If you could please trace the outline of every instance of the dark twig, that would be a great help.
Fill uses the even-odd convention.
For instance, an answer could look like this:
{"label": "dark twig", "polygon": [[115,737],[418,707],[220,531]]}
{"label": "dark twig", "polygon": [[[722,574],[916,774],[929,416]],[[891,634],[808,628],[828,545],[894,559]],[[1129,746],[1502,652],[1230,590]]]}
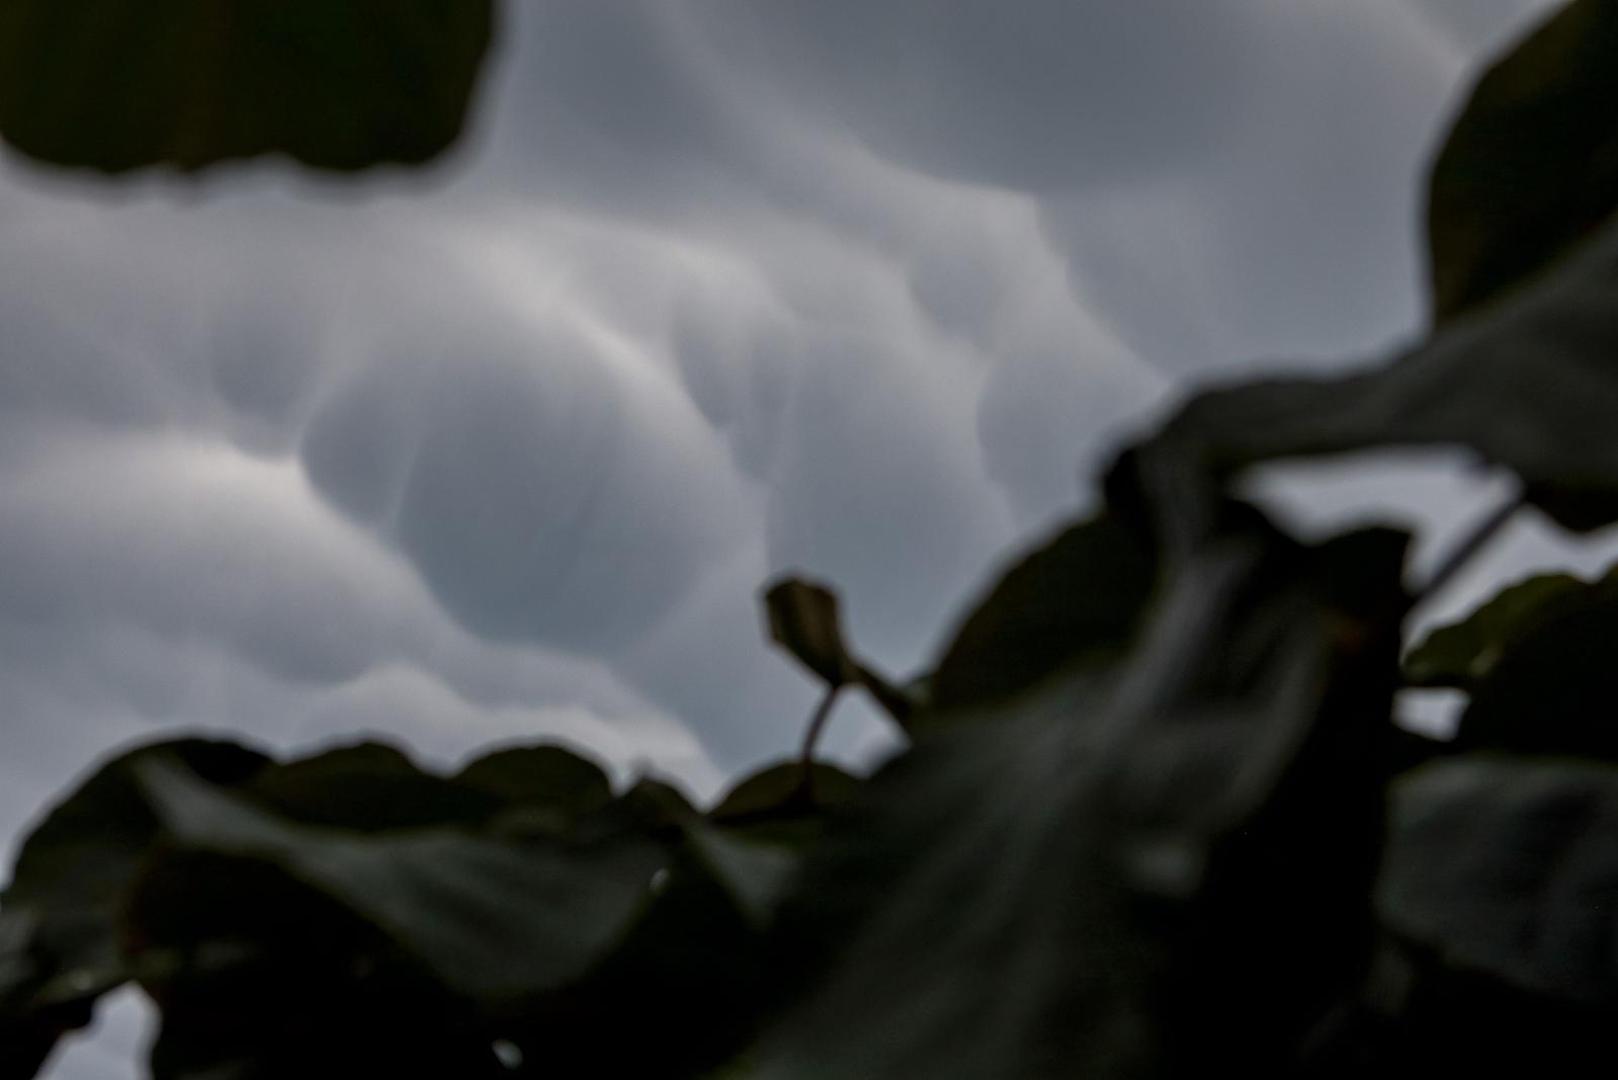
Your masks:
{"label": "dark twig", "polygon": [[804,737],[800,753],[802,773],[802,788],[809,804],[814,806],[814,755],[819,740],[828,721],[837,698],[842,688],[842,684],[828,684],[826,693],[811,718]]}
{"label": "dark twig", "polygon": [[1519,491],[1481,520],[1457,543],[1430,577],[1415,593],[1415,603],[1420,603],[1430,598],[1447,585],[1496,535],[1526,503],[1526,496]]}

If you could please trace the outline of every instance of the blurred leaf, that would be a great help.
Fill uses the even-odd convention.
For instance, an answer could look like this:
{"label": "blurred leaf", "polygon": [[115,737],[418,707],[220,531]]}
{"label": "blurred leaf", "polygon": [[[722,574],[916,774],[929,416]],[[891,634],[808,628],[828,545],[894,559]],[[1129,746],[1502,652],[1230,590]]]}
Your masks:
{"label": "blurred leaf", "polygon": [[153,1080],[194,1080],[222,1076],[250,1078],[390,1076],[471,1077],[500,1075],[487,1028],[464,1002],[457,1001],[374,926],[316,890],[296,882],[269,863],[179,850],[162,856],[142,878],[130,908],[131,933],[140,946],[133,958],[144,988],[162,1008],[162,1027],[151,1054]]}
{"label": "blurred leaf", "polygon": [[1380,915],[1393,931],[1432,948],[1449,966],[1489,974],[1536,994],[1611,1008],[1618,1003],[1618,956],[1612,947],[1618,918],[1618,768],[1570,761],[1527,761],[1474,756],[1430,765],[1402,779],[1394,788],[1387,853],[1377,895]]}
{"label": "blurred leaf", "polygon": [[29,1080],[42,1069],[62,1037],[71,1032],[88,1026],[93,1016],[92,1002],[84,1001],[38,1009],[16,1019],[0,1013],[0,1080]]}
{"label": "blurred leaf", "polygon": [[839,604],[834,592],[818,582],[790,578],[776,582],[766,590],[764,597],[770,637],[830,687],[842,686],[857,680],[857,666],[845,646],[841,628]]}
{"label": "blurred leaf", "polygon": [[47,162],[116,173],[160,163],[191,171],[230,159],[281,152],[306,165],[351,171],[382,163],[420,163],[437,155],[459,136],[492,30],[492,0],[237,0],[225,5],[213,0],[3,0],[0,4],[0,134],[19,151]]}
{"label": "blurred leaf", "polygon": [[1608,0],[1580,0],[1566,5],[1482,75],[1433,166],[1427,219],[1435,319],[1448,320],[1465,309],[1493,298],[1549,264],[1558,254],[1587,237],[1618,208],[1618,8]]}
{"label": "blurred leaf", "polygon": [[567,748],[555,745],[505,747],[468,763],[456,778],[460,783],[498,796],[508,803],[550,809],[568,820],[604,808],[613,798],[612,785],[607,775],[599,766]]}
{"label": "blurred leaf", "polygon": [[371,741],[333,749],[261,771],[243,791],[278,813],[301,823],[369,831],[488,820],[505,805],[503,798],[420,770],[405,754],[392,747]]}
{"label": "blurred leaf", "polygon": [[1587,588],[1587,583],[1569,574],[1538,574],[1506,588],[1461,621],[1434,629],[1403,661],[1407,680],[1414,685],[1469,688],[1488,675],[1505,654],[1522,638]]}
{"label": "blurred leaf", "polygon": [[[878,774],[811,863],[783,919],[786,968],[818,986],[765,1044],[757,1074],[762,1080],[838,1076],[1015,1080],[1056,1076],[1179,1076],[1226,1070],[1271,1075],[1362,964],[1369,932],[1368,889],[1375,862],[1381,775],[1403,594],[1398,584],[1404,537],[1368,531],[1307,552],[1273,535],[1228,536],[1194,553],[1172,579],[1130,657],[1115,669],[1053,679],[995,709],[989,723],[952,725]],[[1350,570],[1380,587],[1339,598],[1334,582]]]}
{"label": "blurred leaf", "polygon": [[693,822],[686,831],[689,848],[715,881],[723,887],[739,911],[759,930],[769,925],[799,866],[799,856],[787,845],[766,841],[749,834]]}
{"label": "blurred leaf", "polygon": [[520,1023],[501,1032],[522,1050],[525,1066],[517,1075],[539,1077],[652,1076],[669,1080],[696,1080],[731,1058],[753,1038],[776,977],[769,967],[755,925],[739,910],[733,893],[719,883],[702,861],[686,850],[660,875],[654,900],[624,938],[585,978],[544,996],[524,1010]]}
{"label": "blurred leaf", "polygon": [[930,678],[927,702],[932,713],[980,705],[1025,689],[1067,664],[1088,659],[1102,661],[1114,658],[1129,642],[1149,599],[1155,572],[1149,541],[1116,517],[1102,516],[1070,526],[1027,554],[1003,574],[957,630]]}
{"label": "blurred leaf", "polygon": [[1525,628],[1474,687],[1455,740],[1457,749],[1482,748],[1520,753],[1591,756],[1618,763],[1618,723],[1610,704],[1618,698],[1618,595],[1610,585],[1567,597],[1566,610],[1546,615],[1539,626]]}
{"label": "blurred leaf", "polygon": [[612,837],[627,833],[652,837],[671,845],[680,844],[685,824],[701,816],[683,793],[673,785],[650,777],[641,777],[619,796],[597,812],[581,818],[575,831],[583,837]]}
{"label": "blurred leaf", "polygon": [[56,806],[28,837],[19,852],[11,881],[0,900],[0,1023],[18,1063],[7,1062],[15,1071],[0,1076],[27,1076],[26,1063],[48,1052],[60,1033],[88,1022],[94,1001],[129,978],[121,941],[121,916],[130,889],[145,865],[162,828],[138,791],[134,770],[158,757],[181,761],[199,774],[222,783],[241,783],[266,765],[267,757],[232,743],[187,739],[140,747],[107,763]]}
{"label": "blurred leaf", "polygon": [[1381,446],[1460,445],[1518,473],[1530,500],[1570,530],[1588,530],[1618,520],[1618,440],[1611,437],[1618,401],[1618,222],[1614,222],[1547,274],[1466,319],[1445,326],[1426,342],[1388,366],[1329,378],[1274,379],[1205,392],[1190,400],[1156,437],[1122,457],[1109,480],[1110,496],[1128,498],[1132,492],[1178,516],[1180,530],[1196,530],[1208,504],[1207,478],[1230,475],[1264,461],[1342,453]]}
{"label": "blurred leaf", "polygon": [[1314,1039],[1308,1059],[1293,1076],[1300,1080],[1360,1080],[1446,1076],[1580,1076],[1610,1052],[1611,1011],[1528,992],[1487,976],[1446,967],[1423,949],[1390,948],[1385,942],[1368,980],[1363,999],[1348,1006]]}
{"label": "blurred leaf", "polygon": [[832,765],[816,764],[816,803],[804,801],[801,765],[795,760],[768,767],[737,783],[705,820],[666,786],[642,780],[602,817],[654,830],[676,842],[674,861],[654,878],[652,902],[627,935],[583,978],[544,996],[525,1011],[522,1025],[502,1033],[522,1048],[526,1075],[653,1075],[670,1078],[705,1077],[748,1045],[766,1012],[781,996],[781,974],[770,967],[763,937],[808,845],[819,837],[826,811],[847,801],[860,782]]}
{"label": "blurred leaf", "polygon": [[221,784],[237,784],[269,764],[269,758],[241,745],[190,739],[144,746],[110,761],[57,805],[24,842],[0,904],[10,926],[28,925],[28,933],[10,932],[25,942],[34,971],[28,993],[41,1007],[98,996],[126,980],[118,937],[118,919],[128,891],[163,829],[142,798],[134,776],[143,763],[159,758],[172,759]]}
{"label": "blurred leaf", "polygon": [[1611,573],[1592,583],[1566,574],[1541,574],[1508,587],[1461,622],[1435,630],[1405,660],[1407,678],[1420,684],[1456,686],[1471,695],[1450,750],[1489,749],[1531,754],[1583,755],[1618,761],[1618,725],[1600,703],[1618,698],[1618,578]]}
{"label": "blurred leaf", "polygon": [[895,685],[854,656],[843,641],[838,600],[834,592],[822,584],[796,578],[784,578],[769,586],[763,594],[770,636],[833,690],[851,684],[861,685],[897,724],[906,727],[916,703],[911,693]]}
{"label": "blurred leaf", "polygon": [[768,766],[737,782],[719,801],[709,815],[714,822],[736,825],[800,816],[805,813],[843,805],[850,801],[859,789],[860,781],[841,768],[822,762],[814,763],[813,802],[807,802],[801,761],[793,759]]}
{"label": "blurred leaf", "polygon": [[472,998],[503,1001],[549,989],[585,972],[635,917],[647,899],[651,876],[667,862],[666,849],[650,841],[623,835],[591,844],[572,844],[551,837],[505,838],[461,828],[441,827],[371,833],[306,826],[275,817],[176,768],[152,762],[141,769],[148,793],[177,840],[188,848],[268,862],[370,920],[453,989]]}

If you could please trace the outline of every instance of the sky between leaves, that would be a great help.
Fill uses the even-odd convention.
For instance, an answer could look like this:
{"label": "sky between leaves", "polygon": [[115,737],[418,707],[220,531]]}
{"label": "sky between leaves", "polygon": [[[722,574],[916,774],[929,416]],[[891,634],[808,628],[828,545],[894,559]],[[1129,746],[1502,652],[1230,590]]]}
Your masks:
{"label": "sky between leaves", "polygon": [[[287,748],[366,731],[389,734],[444,763],[490,741],[555,736],[630,769],[651,765],[708,794],[731,772],[789,748],[817,692],[761,635],[754,592],[773,571],[803,569],[839,585],[854,641],[899,675],[925,662],[969,592],[1014,542],[1082,506],[1094,463],[1192,378],[1268,366],[1315,366],[1367,356],[1420,326],[1419,175],[1477,60],[1546,6],[1542,0],[1207,0],[838,5],[788,0],[751,10],[710,0],[511,4],[468,142],[427,173],[334,183],[267,163],[109,187],[0,158],[0,829],[9,841],[45,800],[109,747],[177,726],[223,728]],[[87,1041],[57,1059],[57,1080],[120,1076],[132,1052]],[[879,752],[881,727],[858,706],[840,713],[834,743],[844,756]],[[1363,478],[1305,499],[1325,516],[1367,495]],[[1407,488],[1430,518],[1464,505],[1451,488]],[[139,1023],[127,1006],[100,1043],[127,1045]],[[1501,558],[1531,559],[1532,537]]]}

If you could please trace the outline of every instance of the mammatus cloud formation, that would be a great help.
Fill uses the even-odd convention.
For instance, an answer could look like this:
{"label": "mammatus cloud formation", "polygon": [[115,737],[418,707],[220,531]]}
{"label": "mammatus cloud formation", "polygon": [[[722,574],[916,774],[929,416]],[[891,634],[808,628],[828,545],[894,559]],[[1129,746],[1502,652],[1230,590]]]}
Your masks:
{"label": "mammatus cloud formation", "polygon": [[[378,178],[356,191],[265,164],[116,190],[4,160],[0,175],[0,689],[6,752],[0,763],[0,826],[8,838],[97,754],[174,727],[210,726],[291,748],[367,730],[405,739],[427,758],[450,762],[491,741],[548,736],[587,746],[625,771],[649,765],[710,794],[728,773],[789,747],[816,691],[761,641],[753,591],[770,573],[798,568],[838,583],[859,645],[900,674],[926,659],[962,600],[1012,541],[1083,505],[1080,476],[1191,378],[1253,365],[1355,360],[1414,330],[1421,319],[1417,175],[1476,60],[1546,5],[1538,0],[1373,0],[1336,6],[1279,0],[824,4],[795,0],[750,10],[709,0],[507,4],[505,37],[469,143],[429,176]],[[58,1059],[57,1078],[124,1076],[141,1017],[126,1003],[103,1032]],[[839,715],[840,752],[875,753],[884,735],[867,711]]]}

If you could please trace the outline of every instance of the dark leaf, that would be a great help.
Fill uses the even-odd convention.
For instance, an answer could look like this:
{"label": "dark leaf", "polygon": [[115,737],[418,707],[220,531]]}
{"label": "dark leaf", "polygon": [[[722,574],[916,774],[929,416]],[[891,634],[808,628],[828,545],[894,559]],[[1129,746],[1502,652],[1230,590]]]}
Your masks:
{"label": "dark leaf", "polygon": [[[719,801],[708,817],[716,823],[735,826],[787,819],[847,804],[859,790],[860,781],[842,769],[822,762],[815,762],[812,787],[806,790],[802,763],[795,759],[771,765],[737,782]],[[811,789],[813,793],[812,801],[807,797]]]}
{"label": "dark leaf", "polygon": [[554,744],[505,748],[485,755],[468,764],[456,778],[460,783],[498,796],[507,803],[551,810],[566,821],[600,809],[611,801],[613,794],[610,779],[598,765],[563,747]]}
{"label": "dark leaf", "polygon": [[1430,180],[1428,224],[1434,314],[1440,321],[1498,295],[1549,264],[1561,252],[1585,238],[1618,208],[1618,8],[1608,0],[1579,0],[1564,7],[1482,76],[1437,158]]}
{"label": "dark leaf", "polygon": [[755,1035],[775,974],[766,967],[764,950],[754,925],[738,908],[733,894],[717,881],[702,862],[687,851],[660,877],[655,899],[623,940],[584,978],[536,1001],[503,1035],[521,1048],[525,1064],[519,1075],[539,1077],[644,1076],[683,1080],[712,1076],[712,1070],[736,1055]]}
{"label": "dark leaf", "polygon": [[338,748],[263,770],[243,791],[283,816],[302,823],[368,831],[485,821],[507,805],[497,793],[487,792],[422,771],[400,750],[371,741]]}
{"label": "dark leaf", "polygon": [[[1059,1076],[1174,1076],[1218,1072],[1271,1074],[1360,968],[1369,938],[1368,890],[1376,855],[1381,776],[1403,595],[1398,583],[1404,537],[1372,531],[1309,552],[1271,535],[1228,537],[1190,557],[1173,579],[1130,658],[1114,670],[1054,679],[996,708],[989,723],[949,725],[878,775],[812,861],[783,920],[783,966],[818,986],[764,1045],[758,1077],[936,1077],[1005,1080]],[[1380,582],[1342,596],[1342,580]]]}
{"label": "dark leaf", "polygon": [[589,844],[570,843],[548,836],[510,837],[462,828],[440,827],[369,833],[308,826],[278,818],[177,768],[152,762],[142,768],[147,790],[170,832],[189,849],[266,862],[367,919],[454,990],[479,1000],[508,1001],[562,984],[587,970],[631,923],[647,900],[652,875],[668,861],[664,846],[626,834]]}
{"label": "dark leaf", "polygon": [[820,583],[793,578],[775,582],[765,591],[764,598],[770,637],[830,687],[843,686],[857,679],[857,666],[845,646],[841,628],[839,605],[835,593]]}
{"label": "dark leaf", "polygon": [[[139,748],[107,763],[51,811],[24,843],[0,907],[0,1029],[8,1029],[11,1051],[22,1063],[48,1051],[60,1033],[88,1022],[94,1000],[129,978],[121,940],[121,916],[131,888],[145,865],[162,829],[140,794],[134,774],[141,764],[159,758],[181,761],[201,775],[224,784],[240,784],[267,765],[265,756],[232,743],[182,740]],[[23,1071],[1,1075],[31,1075]]]}
{"label": "dark leaf", "polygon": [[1458,749],[1495,749],[1520,753],[1591,756],[1618,763],[1618,719],[1610,706],[1618,697],[1618,593],[1610,583],[1567,598],[1567,610],[1546,615],[1542,625],[1524,630],[1474,687],[1455,740]]}
{"label": "dark leaf", "polygon": [[694,806],[679,789],[663,781],[643,776],[601,810],[582,819],[577,831],[585,836],[613,836],[629,833],[654,837],[668,844],[679,844],[685,824],[700,817]]}
{"label": "dark leaf", "polygon": [[1495,977],[1528,992],[1611,1009],[1618,1001],[1618,956],[1613,947],[1618,919],[1618,768],[1597,764],[1472,756],[1427,766],[1402,779],[1394,788],[1387,855],[1377,893],[1379,915],[1393,931],[1434,950],[1447,965]]}
{"label": "dark leaf", "polygon": [[1133,495],[1181,517],[1180,530],[1198,530],[1209,506],[1208,477],[1229,476],[1264,461],[1334,454],[1382,446],[1460,445],[1513,470],[1523,479],[1529,499],[1569,529],[1588,530],[1618,519],[1618,440],[1611,437],[1618,397],[1618,221],[1544,275],[1509,296],[1439,330],[1432,338],[1390,365],[1343,376],[1270,380],[1200,393],[1157,436],[1123,457],[1109,480],[1109,497],[1127,499]]}
{"label": "dark leaf", "polygon": [[9,1017],[0,1013],[0,1080],[31,1080],[43,1067],[63,1036],[89,1025],[93,1014],[93,1004],[87,1000],[35,1010],[25,1016]]}
{"label": "dark leaf", "polygon": [[851,684],[860,684],[900,727],[906,726],[915,705],[914,698],[858,659],[845,644],[841,628],[839,604],[835,593],[821,583],[786,577],[769,586],[763,594],[770,636],[833,690]]}
{"label": "dark leaf", "polygon": [[320,168],[352,170],[383,163],[419,163],[438,155],[460,134],[494,21],[491,0],[232,0],[87,0],[67,5],[48,0],[5,0],[0,5],[0,134],[15,148],[42,161],[115,173],[162,163],[189,171],[227,160],[277,152]]}
{"label": "dark leaf", "polygon": [[1541,574],[1509,586],[1461,621],[1434,629],[1403,661],[1407,680],[1414,685],[1471,688],[1488,675],[1518,641],[1556,613],[1579,599],[1588,587],[1587,583],[1569,574]]}
{"label": "dark leaf", "polygon": [[1025,689],[1068,664],[1088,658],[1103,661],[1115,657],[1127,645],[1145,609],[1154,581],[1154,563],[1148,539],[1115,517],[1102,516],[1072,526],[1024,556],[1004,573],[956,632],[931,675],[928,688],[929,711],[942,712],[980,705]]}
{"label": "dark leaf", "polygon": [[1293,1075],[1299,1080],[1411,1080],[1438,1075],[1473,1075],[1578,1076],[1609,1053],[1611,1017],[1607,1010],[1531,993],[1483,975],[1448,968],[1424,950],[1384,946],[1379,953],[1361,999],[1347,1006],[1317,1035],[1306,1063]]}
{"label": "dark leaf", "polygon": [[267,862],[176,850],[159,859],[143,877],[130,906],[131,937],[139,944],[132,958],[144,988],[162,1010],[162,1028],[151,1054],[153,1080],[194,1080],[223,1076],[277,1080],[284,1077],[333,1078],[363,1076],[486,1077],[500,1074],[487,1027],[464,1002],[456,1000],[374,926],[313,888],[299,884]]}
{"label": "dark leaf", "polygon": [[686,831],[688,850],[714,881],[721,885],[739,912],[756,928],[762,930],[770,924],[799,867],[799,854],[790,845],[763,838],[754,833],[720,828],[699,821],[690,823]]}
{"label": "dark leaf", "polygon": [[1508,587],[1461,622],[1435,630],[1405,661],[1407,678],[1420,684],[1453,686],[1466,690],[1471,696],[1452,746],[1453,750],[1489,749],[1531,754],[1585,755],[1618,761],[1618,725],[1601,704],[1618,697],[1618,579],[1610,574],[1593,583],[1565,574],[1538,575]]}
{"label": "dark leaf", "polygon": [[41,1066],[63,1034],[89,1023],[96,999],[130,977],[121,942],[121,915],[131,888],[161,830],[136,790],[132,769],[154,755],[171,755],[221,782],[236,783],[256,773],[269,759],[234,744],[186,740],[137,749],[108,763],[56,807],[25,841],[0,905],[0,1078],[29,1077]]}

